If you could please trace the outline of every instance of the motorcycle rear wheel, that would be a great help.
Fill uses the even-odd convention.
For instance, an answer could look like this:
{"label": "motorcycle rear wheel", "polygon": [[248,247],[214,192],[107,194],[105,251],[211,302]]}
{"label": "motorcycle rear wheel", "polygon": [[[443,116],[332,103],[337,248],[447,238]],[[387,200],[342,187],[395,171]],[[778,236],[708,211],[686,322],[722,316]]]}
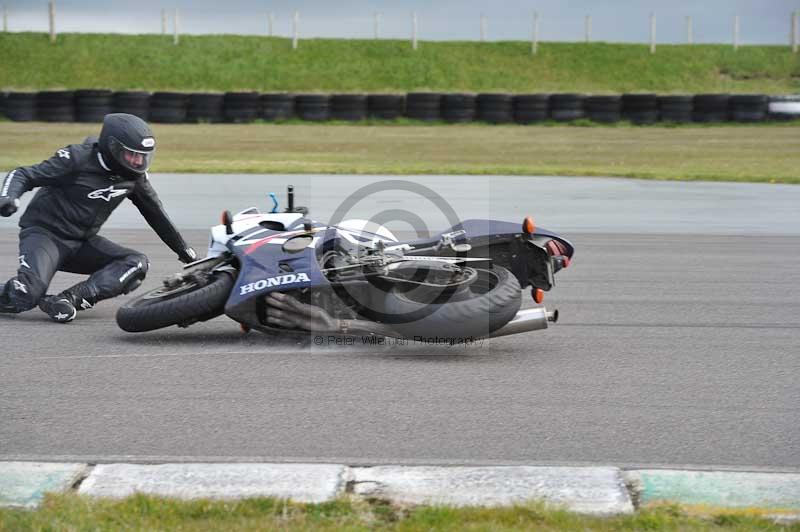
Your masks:
{"label": "motorcycle rear wheel", "polygon": [[166,288],[162,286],[147,292],[123,305],[117,312],[116,319],[120,328],[128,332],[143,332],[155,330],[175,325],[185,326],[192,323],[209,320],[223,314],[225,305],[234,284],[234,279],[230,274],[223,272],[216,272],[209,283],[201,286],[189,279],[176,287]]}
{"label": "motorcycle rear wheel", "polygon": [[412,297],[398,290],[394,290],[388,293],[384,301],[384,311],[392,328],[403,334],[408,338],[420,337],[424,339],[432,338],[471,339],[485,337],[510,321],[515,316],[521,305],[521,288],[515,276],[507,269],[497,266],[490,269],[477,269],[478,279],[449,301],[442,303],[431,303]]}

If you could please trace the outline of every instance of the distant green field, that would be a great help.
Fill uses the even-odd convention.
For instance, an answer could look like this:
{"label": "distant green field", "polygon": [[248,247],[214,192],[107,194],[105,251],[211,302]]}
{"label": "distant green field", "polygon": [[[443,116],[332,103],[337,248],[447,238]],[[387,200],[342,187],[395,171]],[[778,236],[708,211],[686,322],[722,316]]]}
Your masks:
{"label": "distant green field", "polygon": [[0,89],[93,88],[201,91],[255,90],[280,91],[404,92],[417,90],[538,92],[575,91],[597,93],[647,91],[662,92],[743,92],[776,93],[800,92],[800,54],[792,54],[788,46],[747,46],[735,51],[728,45],[661,45],[653,56],[646,45],[595,43],[542,43],[536,56],[531,55],[529,42],[421,42],[418,51],[412,51],[409,41],[321,39],[300,40],[299,49],[293,52],[289,39],[231,35],[183,36],[179,45],[174,47],[171,38],[159,35],[61,34],[53,46],[44,33],[0,33]]}

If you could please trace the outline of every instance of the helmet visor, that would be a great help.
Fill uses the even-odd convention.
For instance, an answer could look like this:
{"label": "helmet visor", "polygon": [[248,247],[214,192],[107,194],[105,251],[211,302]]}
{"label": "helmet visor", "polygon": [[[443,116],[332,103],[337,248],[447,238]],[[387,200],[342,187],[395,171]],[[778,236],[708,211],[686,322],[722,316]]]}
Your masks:
{"label": "helmet visor", "polygon": [[148,170],[152,162],[156,150],[143,151],[145,150],[137,150],[127,147],[116,139],[112,137],[109,143],[109,148],[112,155],[118,164],[134,172],[143,173]]}

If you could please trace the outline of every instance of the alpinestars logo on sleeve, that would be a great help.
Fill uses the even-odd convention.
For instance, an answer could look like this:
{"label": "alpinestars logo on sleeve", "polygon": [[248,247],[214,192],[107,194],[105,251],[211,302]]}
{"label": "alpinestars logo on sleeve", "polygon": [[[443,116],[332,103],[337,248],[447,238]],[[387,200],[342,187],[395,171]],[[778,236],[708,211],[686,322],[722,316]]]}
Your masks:
{"label": "alpinestars logo on sleeve", "polygon": [[71,159],[69,151],[66,149],[59,149],[57,152],[58,156],[62,158]]}
{"label": "alpinestars logo on sleeve", "polygon": [[126,190],[116,190],[112,184],[109,188],[95,190],[87,195],[88,199],[101,199],[110,202],[112,198],[126,195],[129,192]]}

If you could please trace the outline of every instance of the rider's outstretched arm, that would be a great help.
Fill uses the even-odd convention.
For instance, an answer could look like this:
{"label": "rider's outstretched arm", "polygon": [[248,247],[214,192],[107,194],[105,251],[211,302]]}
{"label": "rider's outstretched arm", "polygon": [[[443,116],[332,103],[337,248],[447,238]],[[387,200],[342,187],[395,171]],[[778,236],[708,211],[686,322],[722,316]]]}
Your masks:
{"label": "rider's outstretched arm", "polygon": [[148,223],[168,247],[177,254],[180,261],[186,263],[196,260],[196,253],[186,242],[167,214],[155,190],[145,175],[139,182],[130,198]]}
{"label": "rider's outstretched arm", "polygon": [[26,192],[34,188],[43,186],[64,184],[65,180],[74,179],[76,164],[74,154],[70,146],[57,150],[51,158],[34,165],[16,168],[7,174],[0,187],[0,215],[9,216],[15,212],[19,205],[19,198]]}

